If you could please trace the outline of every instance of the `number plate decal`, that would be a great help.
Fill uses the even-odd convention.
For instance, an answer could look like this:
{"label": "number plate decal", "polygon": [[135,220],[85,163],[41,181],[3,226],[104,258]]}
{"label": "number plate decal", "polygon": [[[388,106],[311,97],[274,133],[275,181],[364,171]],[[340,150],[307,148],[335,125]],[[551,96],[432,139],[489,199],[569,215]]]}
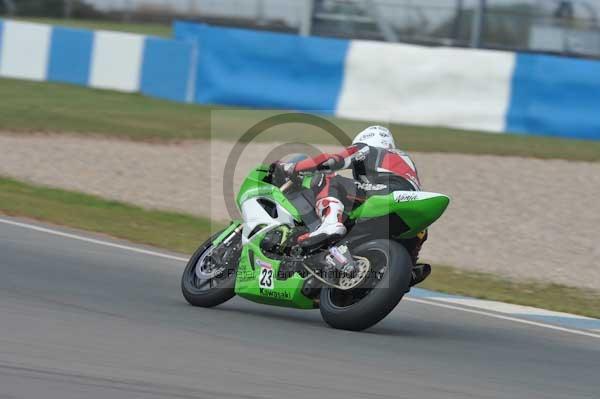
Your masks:
{"label": "number plate decal", "polygon": [[273,269],[271,268],[261,268],[261,271],[259,275],[259,285],[261,288],[272,289],[274,288]]}
{"label": "number plate decal", "polygon": [[262,288],[270,289],[270,290],[274,289],[274,279],[272,266],[268,263],[261,260],[257,259],[256,264],[261,267],[259,275],[259,286]]}

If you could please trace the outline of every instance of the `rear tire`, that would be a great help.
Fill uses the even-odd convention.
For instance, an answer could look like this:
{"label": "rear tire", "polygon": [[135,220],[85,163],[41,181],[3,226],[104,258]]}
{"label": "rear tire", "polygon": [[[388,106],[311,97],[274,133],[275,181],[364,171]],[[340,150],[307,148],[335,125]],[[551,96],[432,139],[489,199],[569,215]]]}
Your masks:
{"label": "rear tire", "polygon": [[[239,261],[239,251],[237,254],[237,259],[231,259],[222,274],[209,281],[200,280],[197,276],[196,271],[197,266],[203,255],[213,247],[212,242],[220,233],[217,233],[202,244],[191,257],[184,271],[181,282],[182,293],[187,302],[194,306],[205,307],[213,307],[222,304],[235,296],[235,288],[236,272]],[[237,240],[241,239],[238,236]],[[201,287],[198,286],[204,283]]]}
{"label": "rear tire", "polygon": [[[400,301],[405,293],[409,291],[412,263],[410,256],[404,247],[399,243],[383,239],[377,239],[362,244],[351,250],[353,255],[367,257],[371,263],[371,269],[364,284],[354,289],[345,291],[329,287],[322,288],[320,295],[320,311],[325,322],[334,328],[355,331],[361,331],[375,325],[390,313]],[[381,278],[377,280],[375,272],[380,269],[384,258],[387,263],[385,269],[380,272]]]}

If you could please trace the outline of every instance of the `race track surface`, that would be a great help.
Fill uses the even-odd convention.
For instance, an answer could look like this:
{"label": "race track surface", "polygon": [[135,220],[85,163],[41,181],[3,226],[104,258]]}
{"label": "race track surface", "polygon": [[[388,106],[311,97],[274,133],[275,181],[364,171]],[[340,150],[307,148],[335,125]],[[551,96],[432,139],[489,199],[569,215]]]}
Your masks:
{"label": "race track surface", "polygon": [[333,330],[322,322],[318,311],[301,311],[257,305],[237,298],[215,309],[192,308],[180,295],[179,280],[184,264],[180,261],[84,242],[0,223],[0,398],[88,399],[127,398],[427,398],[598,398],[600,391],[600,339],[561,332],[404,300],[388,318],[367,332],[355,333]]}

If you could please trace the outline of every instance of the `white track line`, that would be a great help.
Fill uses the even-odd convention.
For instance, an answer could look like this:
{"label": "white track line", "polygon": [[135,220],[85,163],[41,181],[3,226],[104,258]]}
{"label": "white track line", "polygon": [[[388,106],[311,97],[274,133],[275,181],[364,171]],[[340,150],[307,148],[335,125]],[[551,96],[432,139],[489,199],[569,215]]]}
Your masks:
{"label": "white track line", "polygon": [[106,241],[94,239],[74,234],[67,233],[26,223],[17,222],[0,218],[0,223],[11,225],[46,233],[52,235],[59,236],[96,244],[104,246],[116,248],[147,255],[158,257],[185,262],[189,261],[188,259],[159,252],[113,243]]}
{"label": "white track line", "polygon": [[[0,223],[16,226],[49,234],[73,239],[77,240],[120,249],[138,253],[168,259],[186,262],[188,259],[163,253],[109,242],[63,232],[30,224],[8,220],[0,218]],[[480,315],[503,320],[544,328],[584,336],[596,338],[600,338],[600,334],[567,328],[549,324],[531,321],[519,318],[501,315],[494,313],[457,306],[421,299],[407,297],[403,300],[449,309]]]}
{"label": "white track line", "polygon": [[514,322],[539,327],[575,334],[595,338],[600,338],[600,334],[596,334],[580,330],[571,329],[554,325],[532,321],[519,318],[501,315],[494,313],[451,305],[441,303],[423,299],[406,297],[404,300],[449,309],[457,310],[465,312]]}

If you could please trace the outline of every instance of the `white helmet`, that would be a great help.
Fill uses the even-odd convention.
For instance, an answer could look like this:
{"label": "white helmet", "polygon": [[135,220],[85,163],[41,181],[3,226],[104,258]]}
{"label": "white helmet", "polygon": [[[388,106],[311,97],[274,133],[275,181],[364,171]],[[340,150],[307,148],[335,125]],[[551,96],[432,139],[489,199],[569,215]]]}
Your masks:
{"label": "white helmet", "polygon": [[386,149],[396,149],[394,139],[391,133],[387,128],[380,126],[371,126],[359,133],[354,139],[352,144],[362,143],[374,147]]}

